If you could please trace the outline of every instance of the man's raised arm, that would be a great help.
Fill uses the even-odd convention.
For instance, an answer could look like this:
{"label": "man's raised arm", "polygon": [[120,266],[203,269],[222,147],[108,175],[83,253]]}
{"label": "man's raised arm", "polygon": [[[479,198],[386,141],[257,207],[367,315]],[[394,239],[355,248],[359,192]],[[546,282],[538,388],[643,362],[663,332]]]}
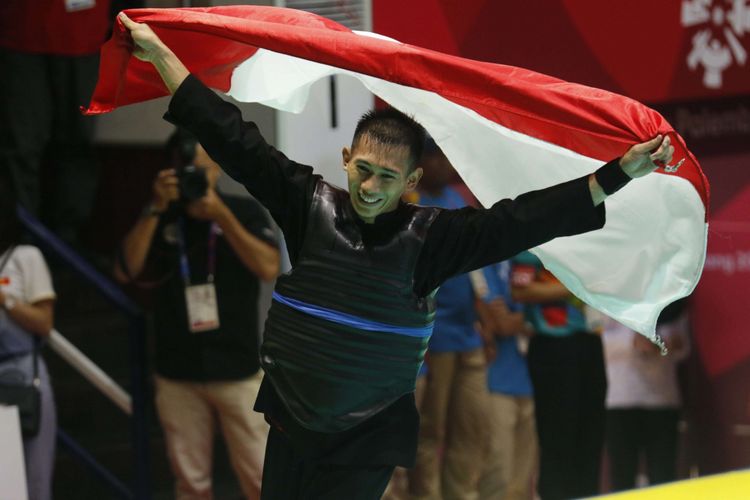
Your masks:
{"label": "man's raised arm", "polygon": [[511,257],[524,250],[540,245],[557,237],[579,234],[604,227],[605,219],[604,200],[632,179],[644,176],[654,171],[660,163],[670,163],[674,150],[668,137],[658,135],[653,139],[633,146],[620,158],[609,162],[590,175],[521,195],[514,200],[503,199],[487,209],[444,210],[433,223],[423,248],[417,275],[421,280],[416,289],[426,295],[449,278]]}
{"label": "man's raised arm", "polygon": [[147,24],[135,22],[122,13],[118,17],[131,36],[133,57],[153,64],[172,96],[165,119],[192,132],[209,154],[229,176],[244,185],[247,190],[267,208],[285,233],[295,224],[303,224],[296,219],[305,212],[317,179],[311,168],[290,160],[266,142],[256,124],[244,121],[238,107],[220,97],[193,76],[176,55]]}
{"label": "man's raised arm", "polygon": [[188,70],[175,54],[165,45],[147,24],[134,22],[122,11],[118,17],[130,34],[133,44],[133,54],[136,58],[154,65],[165,84],[170,94],[174,94],[176,90],[189,74]]}

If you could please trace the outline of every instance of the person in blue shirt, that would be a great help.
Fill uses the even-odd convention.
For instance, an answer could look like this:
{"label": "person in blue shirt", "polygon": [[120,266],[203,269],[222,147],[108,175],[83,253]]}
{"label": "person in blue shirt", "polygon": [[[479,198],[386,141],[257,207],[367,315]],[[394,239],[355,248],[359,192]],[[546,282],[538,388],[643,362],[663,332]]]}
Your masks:
{"label": "person in blue shirt", "polygon": [[[437,311],[434,331],[430,340],[427,358],[428,370],[420,415],[421,421],[416,463],[410,477],[410,491],[417,498],[466,498],[476,494],[483,458],[486,452],[486,438],[488,427],[485,410],[488,394],[486,380],[487,369],[482,336],[475,326],[478,318],[474,307],[475,299],[474,291],[468,274],[461,274],[446,281],[437,292]],[[457,189],[448,184],[456,178],[453,168],[434,142],[428,140],[423,156],[422,166],[425,173],[420,185],[418,204],[455,209],[469,205]]]}
{"label": "person in blue shirt", "polygon": [[512,301],[510,287],[511,261],[504,261],[475,271],[470,274],[479,303],[478,310],[482,319],[482,327],[494,346],[494,357],[488,368],[488,383],[490,394],[487,409],[490,427],[489,438],[489,450],[479,483],[479,499],[484,500],[521,500],[530,498],[531,481],[535,468],[537,456],[537,445],[534,415],[533,391],[525,356],[529,336],[533,331],[524,319],[523,306]]}
{"label": "person in blue shirt", "polygon": [[535,332],[529,344],[528,363],[534,391],[536,422],[540,453],[538,491],[543,500],[578,498],[596,495],[599,491],[600,460],[604,437],[605,415],[605,401],[607,386],[601,338],[587,329],[583,303],[577,299],[548,271],[544,269],[539,259],[529,252],[523,252],[513,259],[511,283],[512,299],[525,304],[525,315]]}

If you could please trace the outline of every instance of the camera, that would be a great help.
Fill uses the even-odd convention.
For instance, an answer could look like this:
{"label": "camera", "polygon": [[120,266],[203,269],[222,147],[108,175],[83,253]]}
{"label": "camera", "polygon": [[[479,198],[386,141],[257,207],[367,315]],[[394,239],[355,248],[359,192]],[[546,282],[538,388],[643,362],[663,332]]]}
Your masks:
{"label": "camera", "polygon": [[208,186],[208,181],[205,169],[190,164],[179,167],[176,171],[181,203],[189,203],[203,197],[207,194]]}
{"label": "camera", "polygon": [[179,202],[184,205],[201,198],[207,194],[208,182],[205,169],[195,166],[194,163],[198,141],[194,135],[185,129],[177,128],[167,141],[166,147],[170,162],[175,167],[180,195]]}

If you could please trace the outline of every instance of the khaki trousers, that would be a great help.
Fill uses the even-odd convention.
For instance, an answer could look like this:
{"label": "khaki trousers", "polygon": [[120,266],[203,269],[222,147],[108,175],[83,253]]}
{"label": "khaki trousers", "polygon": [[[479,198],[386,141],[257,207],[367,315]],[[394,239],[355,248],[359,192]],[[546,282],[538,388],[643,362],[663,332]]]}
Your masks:
{"label": "khaki trousers", "polygon": [[251,378],[237,381],[198,383],[172,380],[159,376],[155,377],[156,405],[166,441],[167,450],[172,470],[176,478],[175,495],[177,500],[209,500],[213,498],[212,485],[212,460],[215,430],[218,424],[226,442],[232,465],[245,497],[254,500],[260,497],[263,459],[268,432],[268,427],[262,414],[253,411],[253,406],[259,390],[262,375],[261,371]]}
{"label": "khaki trousers", "polygon": [[436,500],[472,500],[478,498],[478,483],[488,446],[487,440],[488,424],[486,409],[488,395],[487,382],[487,369],[484,351],[480,349],[464,352],[430,353],[426,389],[420,413],[421,422],[416,464],[410,475],[410,492],[413,498]]}
{"label": "khaki trousers", "polygon": [[517,397],[495,393],[489,395],[488,413],[490,421],[490,449],[479,484],[480,500],[530,500],[531,482],[537,460],[537,443],[534,419],[534,405],[532,397]]}

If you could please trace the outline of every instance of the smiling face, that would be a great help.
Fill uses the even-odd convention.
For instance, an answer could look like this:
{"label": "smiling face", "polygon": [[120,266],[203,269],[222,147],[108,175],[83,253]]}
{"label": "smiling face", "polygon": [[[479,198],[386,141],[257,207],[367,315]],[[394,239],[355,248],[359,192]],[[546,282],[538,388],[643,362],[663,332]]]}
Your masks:
{"label": "smiling face", "polygon": [[363,135],[357,142],[352,150],[344,148],[342,152],[344,167],[347,172],[350,200],[355,211],[366,223],[372,223],[378,215],[397,209],[402,194],[414,190],[422,175],[422,170],[419,168],[412,170],[409,147],[398,145],[385,145],[373,140],[367,135]]}

